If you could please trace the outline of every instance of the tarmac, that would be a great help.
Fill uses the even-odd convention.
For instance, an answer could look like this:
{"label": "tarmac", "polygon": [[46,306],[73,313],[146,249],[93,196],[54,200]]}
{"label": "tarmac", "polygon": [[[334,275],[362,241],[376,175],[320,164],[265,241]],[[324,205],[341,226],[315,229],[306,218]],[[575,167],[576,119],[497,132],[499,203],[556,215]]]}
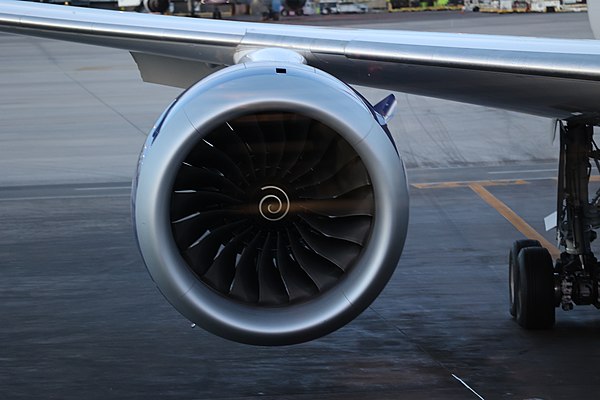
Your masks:
{"label": "tarmac", "polygon": [[[0,308],[0,399],[332,399],[596,399],[600,388],[599,363],[600,312],[591,307],[578,307],[572,312],[557,311],[557,326],[551,331],[523,331],[508,314],[507,258],[511,241],[523,237],[515,221],[522,220],[549,242],[554,242],[553,232],[544,232],[543,217],[555,210],[557,148],[552,139],[551,120],[475,106],[400,94],[397,114],[390,127],[409,170],[411,209],[409,234],[400,265],[381,296],[356,320],[324,338],[300,345],[273,348],[255,347],[230,342],[195,328],[174,310],[153,285],[137,251],[130,218],[130,182],[145,135],[159,114],[181,90],[142,83],[130,55],[123,51],[0,34]],[[499,15],[441,12],[380,17],[376,15],[328,17],[328,24],[365,27],[585,38],[592,37],[585,14]],[[366,96],[375,101],[388,93],[366,89]],[[507,219],[499,213],[500,203],[515,213]],[[306,17],[306,23],[323,23],[317,17]]]}

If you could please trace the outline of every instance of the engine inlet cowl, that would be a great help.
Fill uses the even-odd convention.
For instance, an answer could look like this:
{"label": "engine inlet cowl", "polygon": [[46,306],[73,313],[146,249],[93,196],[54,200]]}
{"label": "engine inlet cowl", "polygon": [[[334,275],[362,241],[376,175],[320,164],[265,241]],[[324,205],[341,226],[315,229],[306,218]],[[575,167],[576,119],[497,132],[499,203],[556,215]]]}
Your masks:
{"label": "engine inlet cowl", "polygon": [[270,345],[299,343],[322,336],[349,322],[370,304],[385,286],[398,262],[406,234],[408,199],[403,165],[383,127],[378,124],[370,107],[352,89],[325,73],[303,65],[254,63],[227,68],[205,79],[184,93],[159,119],[141,154],[134,190],[134,215],[137,238],[146,266],[163,295],[187,318],[215,334],[244,343]]}

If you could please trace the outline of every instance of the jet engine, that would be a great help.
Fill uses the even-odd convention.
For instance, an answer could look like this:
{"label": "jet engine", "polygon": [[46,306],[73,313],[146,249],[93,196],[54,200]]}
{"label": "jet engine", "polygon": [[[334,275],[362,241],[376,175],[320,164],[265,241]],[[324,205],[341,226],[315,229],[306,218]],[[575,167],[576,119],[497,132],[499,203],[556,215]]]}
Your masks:
{"label": "jet engine", "polygon": [[229,67],[211,75],[184,92],[161,116],[149,136],[142,151],[134,184],[133,215],[139,247],[149,272],[161,292],[178,311],[194,323],[218,335],[239,342],[258,345],[287,345],[315,339],[347,324],[373,302],[389,280],[401,256],[408,222],[408,193],[404,167],[381,116],[350,87],[326,73],[303,64],[254,62]]}

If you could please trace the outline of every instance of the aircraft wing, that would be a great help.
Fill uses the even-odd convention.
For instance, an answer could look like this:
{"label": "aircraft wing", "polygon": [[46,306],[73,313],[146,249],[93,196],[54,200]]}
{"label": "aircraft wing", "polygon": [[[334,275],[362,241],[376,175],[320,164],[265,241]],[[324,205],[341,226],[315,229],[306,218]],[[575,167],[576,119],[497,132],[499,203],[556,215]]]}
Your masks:
{"label": "aircraft wing", "polygon": [[[482,35],[374,30],[344,29],[192,19],[155,15],[119,12],[0,0],[0,30],[4,31],[131,50],[145,80],[174,86],[187,87],[219,68],[248,60],[259,49],[288,49],[299,55],[299,60],[333,75],[347,83],[430,96],[564,119],[574,115],[594,115],[600,112],[600,42],[593,40],[565,40]],[[275,53],[272,57],[281,57],[281,53]]]}

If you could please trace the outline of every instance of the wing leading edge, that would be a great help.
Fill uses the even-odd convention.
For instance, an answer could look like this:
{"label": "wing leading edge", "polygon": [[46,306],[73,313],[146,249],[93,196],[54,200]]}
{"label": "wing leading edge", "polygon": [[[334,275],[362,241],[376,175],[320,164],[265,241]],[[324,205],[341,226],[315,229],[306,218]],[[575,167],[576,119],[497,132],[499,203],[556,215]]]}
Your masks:
{"label": "wing leading edge", "polygon": [[[139,65],[154,65],[151,80],[177,86],[186,86],[217,68],[234,64],[250,51],[266,48],[285,48],[299,53],[308,64],[331,74],[348,83],[412,93],[565,119],[575,115],[600,116],[600,42],[593,40],[570,40],[421,32],[341,29],[207,20],[194,20],[175,17],[109,11],[0,0],[0,30],[9,32],[118,48],[131,51]],[[178,68],[181,63],[180,79],[173,82],[161,81],[161,70]]]}

